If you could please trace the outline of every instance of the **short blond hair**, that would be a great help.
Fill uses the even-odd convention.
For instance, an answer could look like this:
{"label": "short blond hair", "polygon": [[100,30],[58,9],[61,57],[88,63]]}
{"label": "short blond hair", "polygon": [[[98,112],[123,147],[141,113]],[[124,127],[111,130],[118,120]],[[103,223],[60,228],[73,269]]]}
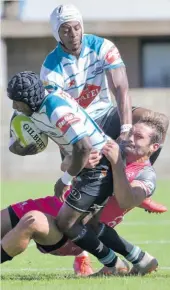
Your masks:
{"label": "short blond hair", "polygon": [[154,129],[153,134],[151,137],[151,144],[157,143],[160,144],[162,143],[163,136],[165,133],[165,129],[162,115],[158,113],[151,112],[143,116],[138,122],[138,123],[142,123],[147,125],[149,127],[153,129]]}

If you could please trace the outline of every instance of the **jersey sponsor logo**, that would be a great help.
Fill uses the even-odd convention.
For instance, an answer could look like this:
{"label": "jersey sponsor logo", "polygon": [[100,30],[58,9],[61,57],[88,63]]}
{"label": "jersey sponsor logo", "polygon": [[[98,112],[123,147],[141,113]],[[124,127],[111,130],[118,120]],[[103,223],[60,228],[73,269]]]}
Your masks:
{"label": "jersey sponsor logo", "polygon": [[78,201],[81,199],[81,193],[75,188],[73,188],[70,193],[69,195],[69,199],[70,199],[77,202]]}
{"label": "jersey sponsor logo", "polygon": [[19,203],[18,206],[21,210],[24,210],[24,208],[27,204],[28,206],[28,202],[24,201],[26,202]]}
{"label": "jersey sponsor logo", "polygon": [[89,107],[88,106],[95,98],[99,93],[101,89],[101,88],[102,87],[91,84],[86,84],[83,90],[80,95],[76,100],[81,107],[85,108]]}
{"label": "jersey sponsor logo", "polygon": [[74,124],[79,122],[80,120],[81,119],[77,117],[72,113],[68,113],[66,114],[59,119],[56,124],[57,129],[58,128],[64,133]]}
{"label": "jersey sponsor logo", "polygon": [[46,146],[43,141],[38,135],[32,128],[29,124],[30,123],[24,123],[23,128],[33,139],[34,140],[35,140],[37,146],[42,150],[46,147]]}
{"label": "jersey sponsor logo", "polygon": [[116,48],[118,47],[113,47],[107,52],[106,57],[106,61],[110,64],[114,62],[121,57],[120,56],[118,49]]}

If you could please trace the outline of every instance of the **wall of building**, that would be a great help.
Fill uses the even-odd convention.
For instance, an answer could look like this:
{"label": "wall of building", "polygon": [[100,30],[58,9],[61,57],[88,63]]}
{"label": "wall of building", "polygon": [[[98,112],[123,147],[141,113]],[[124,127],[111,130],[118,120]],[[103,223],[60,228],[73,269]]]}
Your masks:
{"label": "wall of building", "polygon": [[[52,38],[40,38],[36,39],[36,38],[31,39],[6,39],[7,49],[7,59],[8,75],[8,79],[18,71],[27,70],[31,70],[39,73],[40,68],[43,61],[46,55],[56,46],[56,41]],[[117,38],[108,38],[116,43],[119,49],[123,59],[126,65],[128,74],[130,87],[134,88],[139,87],[140,74],[139,63],[139,38],[135,37],[121,37]]]}

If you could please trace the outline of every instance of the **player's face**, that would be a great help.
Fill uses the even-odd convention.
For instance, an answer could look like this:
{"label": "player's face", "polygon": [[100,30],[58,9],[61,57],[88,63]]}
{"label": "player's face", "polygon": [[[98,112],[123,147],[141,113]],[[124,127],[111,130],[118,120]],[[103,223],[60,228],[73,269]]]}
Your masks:
{"label": "player's face", "polygon": [[61,26],[59,30],[59,35],[62,42],[65,47],[70,53],[71,54],[77,54],[78,51],[80,53],[81,48],[82,32],[81,24],[79,22],[75,21],[71,21],[63,24]]}
{"label": "player's face", "polygon": [[13,101],[13,109],[19,111],[17,112],[21,112],[27,116],[31,116],[33,112],[32,111],[28,105],[22,102],[18,101]]}
{"label": "player's face", "polygon": [[151,139],[154,133],[154,129],[153,129],[149,127],[145,124],[141,123],[136,123],[138,124],[135,124],[129,134],[128,139],[125,146],[124,150],[127,156],[134,156],[138,158],[146,156],[149,156],[159,148],[159,144],[155,143],[156,144],[151,144]]}

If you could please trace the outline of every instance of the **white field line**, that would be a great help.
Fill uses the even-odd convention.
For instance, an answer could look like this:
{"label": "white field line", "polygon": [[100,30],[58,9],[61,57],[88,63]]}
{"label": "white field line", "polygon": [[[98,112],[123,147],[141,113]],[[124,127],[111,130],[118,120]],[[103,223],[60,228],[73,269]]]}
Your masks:
{"label": "white field line", "polygon": [[[51,272],[53,273],[55,271],[63,272],[66,271],[73,271],[73,268],[67,268],[61,267],[63,268],[43,268],[45,269],[37,268],[22,268],[14,269],[10,268],[6,269],[1,269],[1,273],[20,272],[20,271],[22,272],[26,271],[35,272]],[[170,271],[170,267],[166,266],[163,266],[158,268],[158,271],[161,270],[165,271],[166,270]]]}

